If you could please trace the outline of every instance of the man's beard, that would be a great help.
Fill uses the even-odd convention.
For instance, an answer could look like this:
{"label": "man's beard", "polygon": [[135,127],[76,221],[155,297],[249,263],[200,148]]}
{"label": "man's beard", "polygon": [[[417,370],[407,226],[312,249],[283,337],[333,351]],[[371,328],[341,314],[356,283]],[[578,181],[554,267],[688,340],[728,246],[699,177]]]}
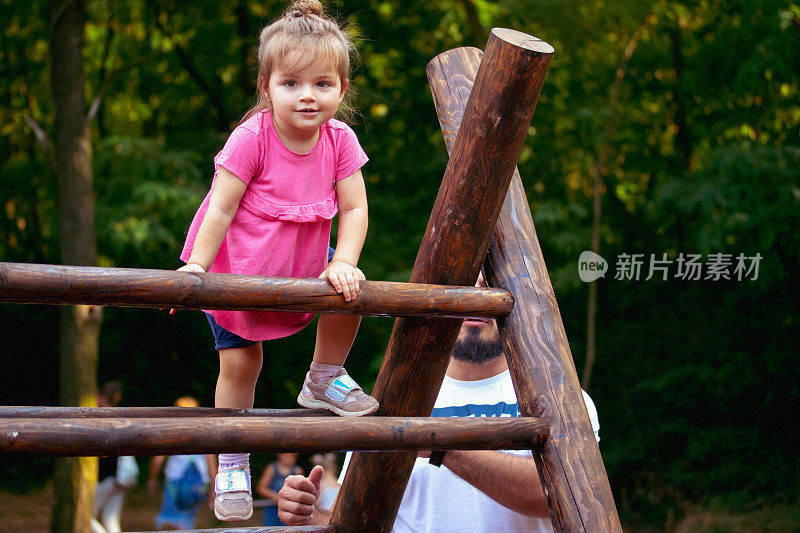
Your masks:
{"label": "man's beard", "polygon": [[502,345],[499,339],[491,341],[487,341],[480,338],[480,332],[478,328],[473,327],[468,329],[465,337],[457,340],[452,353],[452,357],[456,360],[473,364],[479,365],[492,360],[502,355]]}

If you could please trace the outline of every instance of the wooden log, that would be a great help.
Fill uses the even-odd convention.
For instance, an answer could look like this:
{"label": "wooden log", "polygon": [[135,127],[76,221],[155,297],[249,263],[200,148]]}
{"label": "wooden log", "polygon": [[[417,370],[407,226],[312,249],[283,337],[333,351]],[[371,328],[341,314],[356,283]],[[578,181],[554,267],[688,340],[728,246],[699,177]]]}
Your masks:
{"label": "wooden log", "polygon": [[535,453],[543,486],[547,486],[551,516],[556,531],[622,531],[608,478],[583,399],[577,374],[551,282],[543,258],[522,183],[518,178],[513,183],[497,227],[487,263],[487,277],[490,283],[511,290],[520,301],[531,302],[521,306],[504,321],[506,353],[523,415],[545,417],[557,437]]}
{"label": "wooden log", "polygon": [[257,409],[166,407],[61,407],[39,406],[1,406],[0,411],[0,419],[5,418],[174,418],[197,417],[300,417],[337,416],[332,412],[322,409]]}
{"label": "wooden log", "polygon": [[[548,275],[519,173],[516,169],[490,246],[487,276],[490,284],[508,288],[515,297],[517,305],[501,327],[507,347],[506,351],[522,413],[526,416],[544,416],[552,425],[553,434],[559,436],[549,440],[545,447],[533,451],[546,492],[554,528],[558,531],[621,531],[607,476],[584,403],[551,282]],[[480,51],[474,48],[461,48],[438,56],[428,69],[433,94],[446,142],[449,146],[460,121],[463,105],[459,107],[450,95],[457,94],[465,102],[480,62]]]}
{"label": "wooden log", "polygon": [[256,453],[374,450],[484,449],[524,449],[543,443],[549,433],[548,427],[542,420],[504,417],[491,419],[466,418],[339,417],[335,419],[312,417],[301,418],[239,417],[187,417],[174,419],[156,418],[69,418],[65,419],[23,418],[0,419],[0,453],[57,456],[173,455],[178,454],[229,453],[245,450]]}
{"label": "wooden log", "polygon": [[[480,270],[516,162],[519,157],[553,48],[527,35],[510,30],[493,29],[487,45],[486,55],[467,106],[464,123],[459,132],[411,276],[410,282],[473,285]],[[373,393],[381,403],[380,413],[395,416],[424,416],[431,413],[461,322],[460,320],[397,319]],[[355,453],[351,459],[341,493],[333,510],[332,521],[341,531],[390,531],[415,459],[415,454]]]}
{"label": "wooden log", "polygon": [[0,301],[27,303],[74,304],[185,309],[221,309],[285,311],[382,316],[491,317],[506,316],[514,305],[508,291],[482,288],[362,280],[358,297],[348,302],[334,290],[328,281],[319,279],[269,277],[226,274],[200,274],[167,270],[87,267],[10,263],[0,263]]}

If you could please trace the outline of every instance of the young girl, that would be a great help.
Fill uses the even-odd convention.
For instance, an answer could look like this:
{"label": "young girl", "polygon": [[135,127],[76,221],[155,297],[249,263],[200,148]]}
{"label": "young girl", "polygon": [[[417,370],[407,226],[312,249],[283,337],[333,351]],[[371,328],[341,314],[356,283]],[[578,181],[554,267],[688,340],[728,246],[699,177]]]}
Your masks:
{"label": "young girl", "polygon": [[[322,5],[316,0],[298,0],[276,21],[262,30],[258,55],[258,105],[247,114],[214,160],[216,171],[211,190],[193,219],[181,257],[187,264],[179,270],[275,276],[326,278],[348,302],[359,293],[359,280],[365,278],[357,266],[367,229],[367,203],[361,168],[368,160],[351,128],[333,118],[349,86],[351,42],[334,21],[322,16]],[[207,313],[220,357],[220,371],[215,394],[215,407],[252,408],[255,386],[262,363],[261,341],[291,335],[307,325],[314,314],[237,311],[211,311]],[[346,417],[372,414],[378,407],[376,400],[363,392],[342,367],[361,321],[357,315],[320,315],[313,359],[297,401],[307,408],[325,408]],[[246,520],[253,514],[248,454],[220,454],[216,483],[215,515],[222,520]],[[339,218],[336,250],[328,263],[331,220],[338,210]]]}

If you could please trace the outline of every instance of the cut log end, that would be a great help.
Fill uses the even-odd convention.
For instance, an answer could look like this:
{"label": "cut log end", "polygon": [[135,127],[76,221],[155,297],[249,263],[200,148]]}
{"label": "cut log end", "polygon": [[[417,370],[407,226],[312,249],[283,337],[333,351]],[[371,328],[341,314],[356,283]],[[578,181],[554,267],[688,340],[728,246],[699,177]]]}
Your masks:
{"label": "cut log end", "polygon": [[477,53],[479,56],[483,54],[483,50],[475,47],[461,47],[456,49],[452,49],[441,53],[432,58],[426,65],[426,72],[430,73],[438,70],[438,66],[440,62],[449,60],[452,57],[459,57],[471,53]]}
{"label": "cut log end", "polygon": [[553,54],[555,50],[554,47],[538,38],[516,30],[505,28],[493,28],[491,33],[498,38],[513,45],[533,51],[542,54]]}

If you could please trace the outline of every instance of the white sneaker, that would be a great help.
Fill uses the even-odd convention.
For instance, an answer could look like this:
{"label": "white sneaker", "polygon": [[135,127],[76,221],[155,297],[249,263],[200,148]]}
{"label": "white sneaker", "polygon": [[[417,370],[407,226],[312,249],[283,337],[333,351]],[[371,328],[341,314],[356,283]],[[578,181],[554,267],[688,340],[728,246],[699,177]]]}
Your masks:
{"label": "white sneaker", "polygon": [[253,511],[253,503],[249,462],[220,466],[219,470],[215,479],[215,490],[214,511],[217,518],[223,521],[244,521],[252,517]]}

